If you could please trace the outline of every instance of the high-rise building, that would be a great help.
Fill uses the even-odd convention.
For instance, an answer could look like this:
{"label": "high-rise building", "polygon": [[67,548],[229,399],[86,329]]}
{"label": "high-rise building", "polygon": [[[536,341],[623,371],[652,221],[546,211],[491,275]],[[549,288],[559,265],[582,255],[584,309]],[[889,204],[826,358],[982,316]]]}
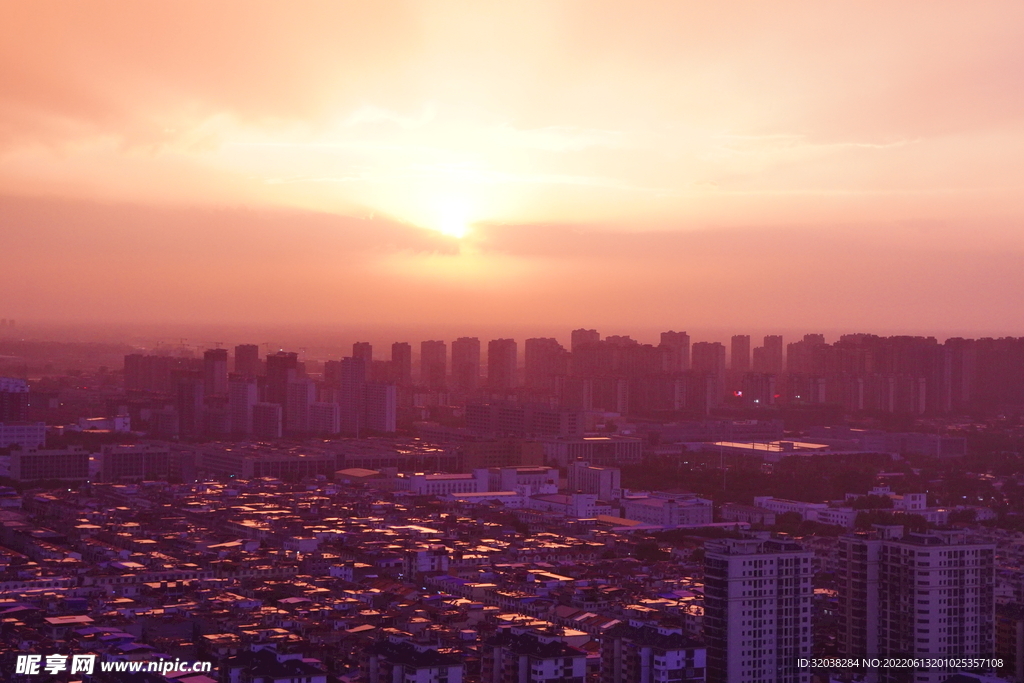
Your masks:
{"label": "high-rise building", "polygon": [[205,383],[201,373],[184,372],[179,374],[176,384],[176,405],[179,422],[179,435],[186,438],[197,438],[202,434],[204,425]]}
{"label": "high-rise building", "polygon": [[355,342],[353,345],[352,358],[361,358],[364,362],[368,370],[372,365],[373,360],[372,345],[368,342]]}
{"label": "high-rise building", "polygon": [[310,407],[317,399],[316,385],[313,380],[306,378],[299,378],[289,383],[287,401],[285,412],[285,431],[294,434],[307,434],[310,430]]}
{"label": "high-rise building", "polygon": [[685,332],[667,331],[669,332],[662,332],[660,339],[661,346],[667,347],[671,353],[669,357],[669,372],[676,372],[689,370],[691,358],[690,339],[689,335]]}
{"label": "high-rise building", "polygon": [[813,552],[806,552],[796,543],[786,539],[712,539],[705,543],[705,606],[704,619],[707,648],[707,683],[759,682],[764,683],[810,683],[810,670],[797,668],[797,659],[810,657],[813,641],[811,618]]}
{"label": "high-rise building", "polygon": [[296,353],[280,351],[266,357],[266,402],[275,403],[283,407],[285,424],[287,424],[287,407],[288,387],[289,383],[298,379],[298,357]]}
{"label": "high-rise building", "polygon": [[281,438],[283,431],[283,412],[282,407],[279,403],[261,402],[253,405],[253,434],[256,438],[269,439]]}
{"label": "high-rise building", "polygon": [[696,372],[720,376],[724,376],[726,367],[726,349],[724,345],[718,342],[698,342],[692,345],[692,369]]}
{"label": "high-rise building", "polygon": [[763,346],[753,349],[752,369],[756,372],[780,375],[784,368],[784,356],[783,337],[779,335],[766,335],[763,340]]}
{"label": "high-rise building", "polygon": [[[840,539],[838,562],[840,649],[844,654],[934,658],[956,657],[964,655],[991,656],[995,651],[994,544],[977,541],[963,531],[932,531],[923,534],[905,533],[902,526],[877,526],[874,532],[847,536]],[[872,673],[882,682],[904,680],[938,683],[950,677],[956,670],[936,667],[906,671],[882,669]]]}
{"label": "high-rise building", "polygon": [[437,340],[421,341],[420,368],[421,385],[433,390],[442,390],[446,389],[447,371],[447,347],[444,341]]}
{"label": "high-rise building", "polygon": [[172,394],[176,392],[177,373],[184,371],[202,370],[202,363],[197,365],[195,359],[167,356],[135,354],[128,354],[124,358],[125,387],[127,391],[142,391]]}
{"label": "high-rise building", "polygon": [[341,426],[343,432],[358,436],[364,426],[364,394],[367,378],[367,366],[363,358],[349,357],[341,360],[341,370],[339,398]]}
{"label": "high-rise building", "polygon": [[391,361],[394,367],[395,379],[400,386],[408,386],[412,384],[412,346],[406,342],[396,342],[392,344],[392,350]]}
{"label": "high-rise building", "polygon": [[751,348],[750,335],[734,335],[731,339],[731,353],[730,368],[735,373],[744,373],[750,370],[750,365],[751,361],[750,352]]}
{"label": "high-rise building", "polygon": [[517,342],[513,339],[499,339],[488,342],[488,386],[492,391],[505,392],[512,390],[517,386],[518,365]]}
{"label": "high-rise building", "polygon": [[726,349],[724,345],[718,342],[699,342],[692,345],[691,353],[691,367],[693,372],[704,378],[693,378],[695,383],[702,382],[704,386],[703,392],[706,396],[708,409],[720,403],[725,393],[726,387]]}
{"label": "high-rise building", "polygon": [[559,379],[568,375],[569,354],[555,338],[532,338],[526,340],[524,352],[525,370],[525,386],[530,389],[550,393],[556,390]]}
{"label": "high-rise building", "polygon": [[363,423],[366,429],[377,432],[392,433],[396,431],[397,411],[397,388],[394,384],[376,383],[369,383],[364,386],[363,399]]}
{"label": "high-rise building", "polygon": [[228,383],[228,394],[229,408],[231,415],[231,432],[238,435],[247,435],[253,432],[253,407],[259,400],[256,377],[237,373],[230,376]]}
{"label": "high-rise building", "polygon": [[240,375],[255,377],[261,374],[261,364],[259,356],[259,345],[251,344],[236,345],[234,351],[234,372]]}
{"label": "high-rise building", "polygon": [[25,408],[30,387],[26,381],[14,378],[0,377],[0,422],[18,422],[24,420]]}
{"label": "high-rise building", "polygon": [[572,330],[571,337],[571,343],[570,348],[573,353],[581,346],[601,342],[599,331],[592,329],[581,329]]}
{"label": "high-rise building", "polygon": [[315,402],[310,405],[309,413],[310,417],[309,424],[309,430],[311,434],[322,436],[333,436],[339,434],[341,430],[340,408],[339,404],[332,402]]}
{"label": "high-rise building", "polygon": [[203,362],[204,384],[204,390],[207,396],[223,396],[227,394],[228,372],[228,354],[227,349],[207,349],[204,353]]}
{"label": "high-rise building", "polygon": [[996,658],[1003,659],[1003,666],[998,673],[1005,678],[1015,683],[1024,683],[1024,604],[1018,603],[1008,603],[996,605],[996,647],[995,652]]}
{"label": "high-rise building", "polygon": [[481,347],[479,339],[475,337],[461,337],[452,343],[451,349],[452,363],[452,384],[454,389],[465,392],[472,392],[478,388],[480,376],[481,358]]}

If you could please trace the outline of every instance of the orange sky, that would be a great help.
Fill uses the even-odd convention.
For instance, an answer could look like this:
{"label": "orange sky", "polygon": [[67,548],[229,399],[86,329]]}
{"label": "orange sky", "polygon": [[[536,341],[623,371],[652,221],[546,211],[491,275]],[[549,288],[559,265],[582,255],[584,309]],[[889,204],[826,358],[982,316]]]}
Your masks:
{"label": "orange sky", "polygon": [[0,6],[0,317],[45,321],[213,322],[581,326],[899,331],[970,330],[1024,334],[1024,182],[1024,5],[1018,2],[739,3],[721,2],[247,2],[8,2]]}

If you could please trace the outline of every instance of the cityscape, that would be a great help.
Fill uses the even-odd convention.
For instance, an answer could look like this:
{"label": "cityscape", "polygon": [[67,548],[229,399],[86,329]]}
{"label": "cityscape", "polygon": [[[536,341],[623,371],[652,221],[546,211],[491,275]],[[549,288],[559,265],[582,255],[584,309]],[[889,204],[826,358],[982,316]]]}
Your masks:
{"label": "cityscape", "polygon": [[[583,328],[571,331],[567,348],[555,338],[397,341],[382,352],[360,341],[339,359],[245,343],[226,348],[165,343],[146,350],[125,345],[33,342],[18,338],[16,321],[1,320],[4,379],[0,381],[0,489],[6,656],[90,653],[112,662],[209,661],[210,673],[171,679],[445,682],[876,681],[1021,680],[1024,627],[1024,482],[1019,445],[1024,437],[1024,338],[976,339],[847,334],[830,343],[819,333],[788,342],[780,335],[694,342],[686,331],[665,331],[654,344]],[[160,674],[99,673],[89,680],[167,680]],[[123,351],[121,366],[100,365]]]}
{"label": "cityscape", "polygon": [[180,0],[0,1],[0,683],[1024,683],[1024,163],[1024,2],[1012,1],[527,0]]}

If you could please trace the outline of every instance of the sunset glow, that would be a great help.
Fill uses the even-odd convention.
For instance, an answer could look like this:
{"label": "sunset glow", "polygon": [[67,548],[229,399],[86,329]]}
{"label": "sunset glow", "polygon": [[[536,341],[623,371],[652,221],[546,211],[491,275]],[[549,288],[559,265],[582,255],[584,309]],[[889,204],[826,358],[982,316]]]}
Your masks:
{"label": "sunset glow", "polygon": [[[1024,147],[1024,10],[1019,3],[869,3],[860,5],[652,2],[641,13],[629,2],[531,2],[217,3],[132,4],[8,3],[0,19],[0,286],[8,295],[6,315],[29,319],[176,317],[224,320],[253,314],[299,321],[377,318],[376,302],[344,296],[355,287],[383,294],[399,287],[386,276],[396,259],[417,262],[416,295],[389,299],[391,316],[457,323],[462,314],[444,305],[440,261],[476,260],[458,271],[532,272],[531,279],[506,288],[483,314],[497,324],[509,309],[545,325],[593,308],[609,323],[679,319],[716,327],[761,316],[761,324],[946,329],[1015,328],[1024,325],[1024,311],[1005,304],[1024,291],[1020,152]],[[187,305],[171,296],[185,267],[196,291],[239,281],[247,286]],[[286,260],[261,279],[268,243]],[[98,266],[100,256],[124,251],[127,238],[134,258]],[[325,253],[346,264],[342,272],[319,272]],[[888,294],[881,310],[860,295],[867,288]],[[39,234],[62,246],[57,257],[38,247]],[[134,286],[136,271],[148,274],[151,296]],[[264,307],[270,291],[291,303]],[[206,254],[202,245],[222,245],[226,251]]]}

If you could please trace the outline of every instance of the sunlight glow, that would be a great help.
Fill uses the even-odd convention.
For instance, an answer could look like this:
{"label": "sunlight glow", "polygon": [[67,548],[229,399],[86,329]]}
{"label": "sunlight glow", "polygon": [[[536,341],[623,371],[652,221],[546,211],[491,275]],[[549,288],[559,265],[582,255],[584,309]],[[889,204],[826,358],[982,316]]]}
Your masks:
{"label": "sunlight glow", "polygon": [[457,198],[445,198],[438,201],[436,207],[436,218],[431,227],[449,236],[462,239],[470,232],[469,206],[465,201]]}

